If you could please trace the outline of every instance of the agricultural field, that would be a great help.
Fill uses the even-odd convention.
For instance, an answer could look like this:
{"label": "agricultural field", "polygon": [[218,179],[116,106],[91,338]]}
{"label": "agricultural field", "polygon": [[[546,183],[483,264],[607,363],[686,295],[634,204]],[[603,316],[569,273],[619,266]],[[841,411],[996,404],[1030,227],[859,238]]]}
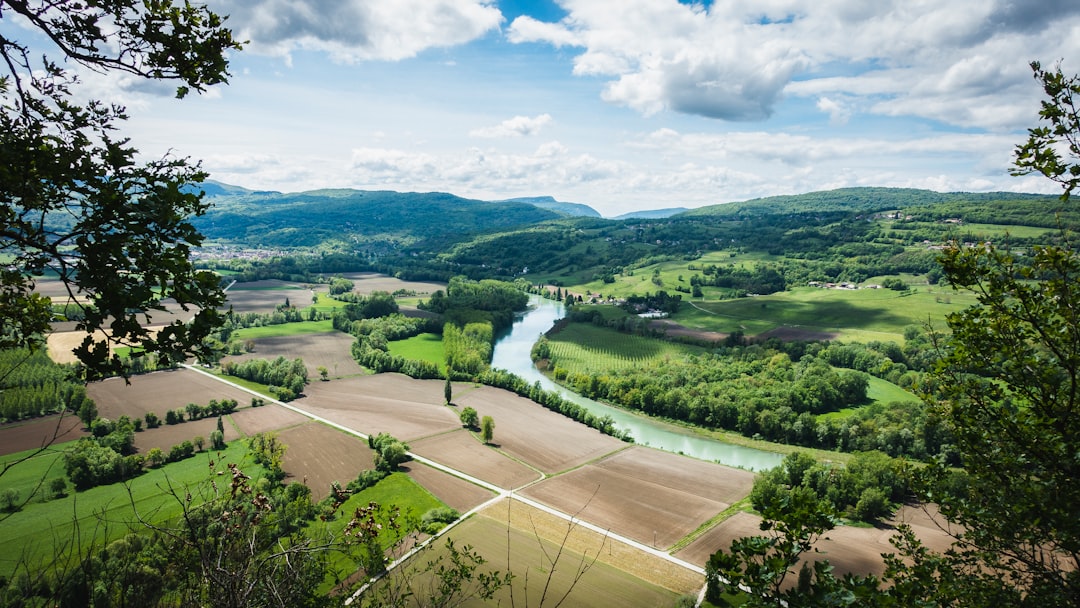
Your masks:
{"label": "agricultural field", "polygon": [[288,473],[284,483],[300,481],[311,489],[314,502],[329,495],[331,482],[338,481],[343,487],[358,476],[360,471],[374,469],[373,453],[365,440],[314,421],[310,421],[279,432],[278,437],[287,447],[282,468]]}
{"label": "agricultural field", "polygon": [[652,547],[662,549],[672,546],[717,514],[748,494],[752,486],[754,473],[695,460],[649,448],[637,446],[561,475],[530,486],[522,494],[568,513],[572,513],[599,526]]}
{"label": "agricultural field", "polygon": [[100,416],[114,420],[123,415],[141,419],[146,412],[154,412],[163,420],[167,411],[183,408],[190,403],[205,405],[211,400],[235,399],[240,407],[250,404],[252,394],[225,384],[212,377],[184,368],[133,376],[128,383],[121,378],[112,378],[89,384],[87,388],[87,395],[95,401]]}
{"label": "agricultural field", "polygon": [[353,292],[362,295],[368,295],[376,291],[381,291],[392,293],[399,290],[403,290],[416,292],[417,296],[428,296],[438,290],[446,290],[446,285],[442,283],[418,281],[407,281],[382,274],[366,272],[348,273],[337,275],[354,282]]}
{"label": "agricultural field", "polygon": [[[232,442],[224,452],[218,453],[203,452],[184,460],[151,470],[125,483],[97,487],[76,493],[69,486],[66,496],[43,502],[34,502],[0,521],[0,538],[4,539],[5,551],[0,552],[0,576],[10,577],[18,568],[47,569],[55,553],[64,553],[79,545],[83,551],[91,544],[97,545],[126,534],[129,524],[139,526],[135,515],[159,522],[179,514],[182,494],[179,498],[166,493],[168,487],[182,488],[205,481],[211,477],[210,462],[235,462],[240,464],[244,472],[257,478],[262,470],[251,461],[242,442]],[[50,478],[63,473],[60,451],[66,446],[58,445],[53,450],[22,463],[4,476],[4,487],[26,488],[27,484],[43,476]],[[9,475],[18,475],[18,479],[9,479]]]}
{"label": "agricultural field", "polygon": [[585,323],[570,323],[556,333],[549,335],[551,358],[561,368],[572,372],[587,373],[636,367],[668,358],[679,358],[709,352],[705,348],[681,344],[623,333]]}
{"label": "agricultural field", "polygon": [[[487,568],[514,574],[512,586],[501,590],[493,599],[500,605],[523,604],[540,605],[540,597],[546,592],[549,603],[570,592],[565,604],[577,606],[622,606],[648,608],[670,608],[681,595],[696,595],[702,584],[702,575],[639,550],[515,501],[503,501],[492,506],[454,528],[449,536],[460,546],[466,543],[487,559]],[[572,581],[581,566],[593,563],[576,584]],[[550,560],[560,554],[558,563],[553,566]],[[473,601],[465,606],[488,605]]]}
{"label": "agricultural field", "polygon": [[271,330],[279,329],[279,334],[275,336],[273,331],[266,332],[269,336],[254,339],[254,350],[249,353],[224,357],[223,362],[232,361],[239,362],[254,359],[274,360],[281,355],[288,360],[299,358],[303,360],[310,382],[318,382],[319,376],[318,367],[326,367],[329,378],[339,378],[367,373],[351,356],[351,348],[355,338],[348,334],[332,330],[322,333],[301,333],[289,334],[287,328],[291,325],[303,325],[307,323],[292,323],[252,329]]}
{"label": "agricultural field", "polygon": [[390,341],[388,345],[390,354],[412,360],[428,361],[439,365],[440,369],[445,370],[445,351],[441,336],[431,333],[425,333],[402,340]]}
{"label": "agricultural field", "polygon": [[297,308],[306,308],[312,305],[316,293],[325,294],[327,285],[311,285],[275,280],[258,281],[233,284],[226,292],[225,310],[231,307],[235,312],[254,312],[263,313],[272,312],[278,305],[284,305],[287,299],[290,305]]}
{"label": "agricultural field", "polygon": [[843,340],[858,341],[882,340],[903,343],[903,328],[913,325],[923,325],[929,321],[936,327],[944,327],[944,315],[962,310],[975,303],[974,297],[945,287],[917,288],[904,292],[882,289],[868,289],[850,290],[801,287],[783,293],[716,302],[695,302],[685,306],[672,318],[686,327],[723,333],[742,331],[748,336],[767,336],[779,333],[821,335]]}
{"label": "agricultural field", "polygon": [[74,415],[69,413],[64,415],[58,414],[0,425],[0,456],[39,448],[51,444],[59,444],[74,440],[88,435],[83,426],[82,422]]}

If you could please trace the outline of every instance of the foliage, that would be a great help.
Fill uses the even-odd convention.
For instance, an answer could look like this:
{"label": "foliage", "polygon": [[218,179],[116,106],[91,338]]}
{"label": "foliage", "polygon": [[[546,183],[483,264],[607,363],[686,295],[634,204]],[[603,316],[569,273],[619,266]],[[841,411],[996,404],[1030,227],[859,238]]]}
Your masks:
{"label": "foliage", "polygon": [[73,367],[54,364],[44,350],[14,349],[0,350],[0,421],[13,421],[65,411],[78,413],[85,408],[87,416],[83,423],[88,427],[96,415],[96,405],[87,397],[84,385],[76,379]]}
{"label": "foliage", "polygon": [[447,323],[443,329],[443,341],[445,354],[449,374],[459,377],[472,378],[486,369],[490,362],[494,338],[492,325],[488,323],[468,323],[463,328],[453,323]]}
{"label": "foliage", "polygon": [[1047,98],[1041,101],[1040,120],[1044,125],[1029,129],[1029,139],[1015,149],[1014,174],[1023,175],[1037,172],[1062,185],[1064,191],[1063,195],[1066,200],[1080,182],[1080,109],[1076,99],[1080,94],[1080,77],[1064,75],[1059,64],[1053,71],[1044,70],[1038,62],[1032,62],[1032,67],[1035,79],[1039,81]]}
{"label": "foliage", "polygon": [[410,447],[405,443],[395,438],[388,433],[379,433],[368,438],[369,446],[375,450],[375,464],[377,469],[388,473],[396,470],[398,466],[411,458],[408,453]]}
{"label": "foliage", "polygon": [[[0,272],[0,347],[39,346],[51,322],[50,301],[34,293],[34,276],[54,272],[68,289],[69,301],[89,304],[75,327],[87,336],[75,351],[89,378],[126,373],[120,357],[109,352],[112,345],[138,346],[135,356],[156,352],[166,363],[212,356],[204,341],[221,318],[217,308],[225,299],[216,274],[195,270],[188,253],[203,240],[188,218],[204,213],[208,204],[184,186],[202,181],[206,175],[188,160],[168,157],[137,165],[137,150],[113,134],[126,118],[123,108],[94,100],[80,101],[75,95],[76,75],[60,66],[66,60],[99,72],[128,74],[146,80],[178,81],[178,97],[227,80],[226,52],[240,47],[219,17],[203,6],[124,0],[107,3],[4,2],[4,7],[53,46],[40,53],[4,34],[0,47],[6,72],[0,78],[0,249],[14,260]],[[185,310],[195,309],[191,322],[174,321],[152,332],[145,327],[153,311],[164,310],[163,300],[172,299]]]}
{"label": "foliage", "polygon": [[298,358],[291,361],[280,355],[273,361],[262,359],[254,359],[242,362],[227,361],[222,364],[222,372],[228,375],[236,376],[248,380],[271,386],[280,400],[289,401],[302,394],[304,388],[308,382],[307,371],[302,360]]}
{"label": "foliage", "polygon": [[476,410],[470,406],[466,406],[461,411],[459,415],[462,425],[473,430],[479,428],[479,423],[480,419]]}
{"label": "foliage", "polygon": [[490,444],[493,441],[495,425],[493,418],[490,416],[485,415],[480,420],[481,437],[484,443]]}

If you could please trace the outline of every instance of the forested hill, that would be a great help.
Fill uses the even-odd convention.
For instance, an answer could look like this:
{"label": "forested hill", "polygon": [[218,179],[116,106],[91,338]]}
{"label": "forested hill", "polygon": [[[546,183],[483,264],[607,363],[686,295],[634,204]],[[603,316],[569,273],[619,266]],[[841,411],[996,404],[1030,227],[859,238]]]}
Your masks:
{"label": "forested hill", "polygon": [[427,240],[436,246],[441,242],[458,240],[469,235],[530,225],[560,217],[558,213],[521,202],[488,202],[461,198],[447,193],[403,193],[388,191],[365,191],[342,189],[288,193],[243,191],[235,193],[212,188],[214,206],[203,216],[195,220],[196,227],[208,238],[259,247],[317,247],[331,242],[350,246],[411,245]]}
{"label": "forested hill", "polygon": [[[916,189],[866,187],[862,188],[847,188],[793,195],[778,196],[706,206],[685,212],[678,217],[753,217],[766,215],[845,212],[854,213],[871,213],[892,210],[911,210],[918,209],[934,218],[978,214],[980,219],[970,217],[965,220],[992,223],[1009,223],[1042,226],[1048,216],[1053,218],[1053,211],[1062,207],[1058,196],[999,192],[983,193],[945,193]],[[1011,221],[986,219],[1007,208]],[[1046,216],[1036,219],[1028,216],[1034,215]]]}

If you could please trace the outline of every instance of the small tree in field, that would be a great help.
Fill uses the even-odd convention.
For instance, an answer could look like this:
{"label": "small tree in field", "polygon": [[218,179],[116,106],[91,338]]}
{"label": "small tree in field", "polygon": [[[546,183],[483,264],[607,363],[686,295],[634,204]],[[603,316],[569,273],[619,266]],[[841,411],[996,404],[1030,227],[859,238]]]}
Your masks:
{"label": "small tree in field", "polygon": [[318,366],[317,370],[320,376],[320,381],[328,381],[328,376],[329,370],[324,366]]}
{"label": "small tree in field", "polygon": [[197,451],[202,452],[205,442],[204,436],[197,436],[192,439]]}
{"label": "small tree in field", "polygon": [[495,424],[493,418],[490,416],[484,416],[481,421],[481,434],[482,438],[485,443],[491,443],[494,433]]}
{"label": "small tree in field", "polygon": [[451,381],[449,377],[447,377],[445,382],[444,389],[444,397],[446,405],[452,405],[452,386]]}
{"label": "small tree in field", "polygon": [[477,411],[471,407],[464,407],[460,413],[459,416],[463,426],[471,429],[478,428],[479,424],[479,417]]}

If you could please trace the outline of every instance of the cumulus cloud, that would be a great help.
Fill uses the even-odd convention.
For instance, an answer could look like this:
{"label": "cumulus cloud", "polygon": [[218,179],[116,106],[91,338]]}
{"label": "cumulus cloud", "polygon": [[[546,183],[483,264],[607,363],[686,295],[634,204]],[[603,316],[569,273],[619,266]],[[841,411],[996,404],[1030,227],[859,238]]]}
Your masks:
{"label": "cumulus cloud", "polygon": [[250,41],[249,50],[284,56],[297,49],[325,51],[338,61],[349,62],[368,60],[398,60],[412,57],[429,48],[447,47],[468,42],[500,27],[504,18],[492,0],[396,0],[389,2],[362,0],[264,0],[258,3],[235,0],[215,0],[211,7],[230,15],[229,25],[234,28],[239,39]]}
{"label": "cumulus cloud", "polygon": [[542,128],[552,122],[552,117],[545,113],[535,117],[517,116],[503,121],[498,125],[471,130],[469,136],[483,138],[496,138],[529,136],[538,134]]}
{"label": "cumulus cloud", "polygon": [[1029,125],[1038,107],[1028,62],[1080,56],[1080,3],[1070,0],[958,0],[944,3],[931,0],[739,0],[688,5],[675,0],[561,0],[566,17],[556,23],[543,23],[529,17],[517,17],[507,30],[512,42],[546,42],[557,47],[581,47],[574,59],[574,73],[607,79],[603,99],[649,114],[665,110],[732,121],[757,121],[769,118],[785,96],[812,95],[834,122],[842,122],[858,112],[922,117],[964,127],[1005,130]]}

